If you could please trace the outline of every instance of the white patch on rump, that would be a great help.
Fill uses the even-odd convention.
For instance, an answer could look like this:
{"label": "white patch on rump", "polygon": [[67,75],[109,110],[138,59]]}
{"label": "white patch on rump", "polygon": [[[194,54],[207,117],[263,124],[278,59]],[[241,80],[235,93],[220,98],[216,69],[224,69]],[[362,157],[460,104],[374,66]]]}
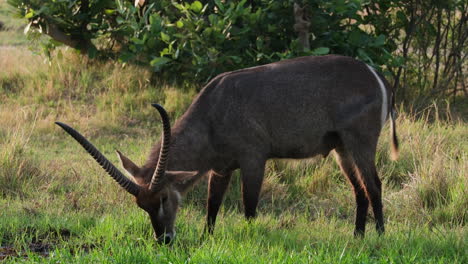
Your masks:
{"label": "white patch on rump", "polygon": [[380,89],[382,94],[382,101],[381,120],[381,126],[383,127],[387,119],[388,113],[388,107],[387,94],[384,83],[375,71],[371,66],[367,65],[367,66],[369,69],[373,74],[377,80],[379,84]]}

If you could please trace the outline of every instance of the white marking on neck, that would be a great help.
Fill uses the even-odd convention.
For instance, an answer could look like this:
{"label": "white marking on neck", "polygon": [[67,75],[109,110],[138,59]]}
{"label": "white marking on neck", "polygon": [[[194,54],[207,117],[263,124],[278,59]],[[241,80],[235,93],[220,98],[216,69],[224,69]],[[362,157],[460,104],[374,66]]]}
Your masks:
{"label": "white marking on neck", "polygon": [[388,109],[387,94],[384,83],[383,82],[374,69],[374,68],[368,65],[367,66],[369,69],[373,74],[377,80],[379,84],[380,89],[382,94],[382,100],[381,119],[381,126],[383,127],[387,119],[388,113]]}

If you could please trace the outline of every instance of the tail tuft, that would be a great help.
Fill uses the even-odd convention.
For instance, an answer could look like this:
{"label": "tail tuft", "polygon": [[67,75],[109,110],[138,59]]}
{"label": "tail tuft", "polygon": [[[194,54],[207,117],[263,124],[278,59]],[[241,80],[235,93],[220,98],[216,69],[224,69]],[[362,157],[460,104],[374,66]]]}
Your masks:
{"label": "tail tuft", "polygon": [[391,145],[391,160],[395,161],[396,160],[398,159],[399,155],[399,143],[398,138],[396,132],[395,120],[394,116],[394,112],[392,111],[390,114],[391,123],[391,127],[390,131],[392,140]]}

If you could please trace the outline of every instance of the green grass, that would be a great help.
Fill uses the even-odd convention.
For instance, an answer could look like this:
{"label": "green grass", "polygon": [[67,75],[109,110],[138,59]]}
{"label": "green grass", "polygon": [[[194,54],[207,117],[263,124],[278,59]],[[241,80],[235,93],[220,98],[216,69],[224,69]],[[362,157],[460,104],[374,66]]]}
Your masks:
{"label": "green grass", "polygon": [[11,48],[0,51],[0,80],[0,258],[9,263],[247,263],[467,263],[468,159],[468,129],[465,115],[443,110],[445,105],[435,104],[420,112],[402,109],[397,123],[401,144],[400,159],[396,162],[389,161],[388,126],[384,130],[378,147],[377,164],[384,186],[384,210],[387,230],[383,237],[376,234],[371,213],[365,239],[354,239],[352,235],[355,205],[351,189],[332,158],[301,161],[269,161],[259,209],[259,217],[250,223],[243,219],[238,171],[235,176],[220,213],[214,236],[201,241],[205,213],[206,181],[201,182],[186,196],[176,224],[178,236],[173,246],[159,245],[153,241],[151,224],[143,211],[137,208],[129,194],[122,191],[82,149],[53,123],[58,120],[68,123],[84,134],[117,165],[116,148],[140,164],[145,160],[151,145],[158,140],[161,127],[157,114],[149,103],[156,102],[163,103],[174,120],[182,114],[195,95],[195,88],[182,90],[163,84],[157,85],[150,82],[150,72],[135,66],[86,61],[64,50],[51,64],[23,49]]}
{"label": "green grass", "polygon": [[461,228],[454,228],[447,231],[421,226],[417,227],[406,226],[396,223],[389,223],[387,235],[380,237],[371,231],[365,239],[355,239],[350,236],[351,225],[340,219],[321,217],[312,221],[305,216],[297,216],[286,226],[274,216],[265,213],[252,223],[244,222],[237,213],[225,212],[221,218],[215,235],[203,241],[199,236],[201,212],[191,206],[186,206],[180,215],[178,229],[180,235],[172,246],[160,246],[152,240],[151,228],[144,214],[135,208],[110,209],[99,217],[86,217],[74,214],[64,217],[33,216],[31,220],[26,221],[11,217],[9,228],[27,230],[32,235],[24,234],[16,237],[18,249],[31,241],[37,241],[54,248],[47,258],[25,250],[29,256],[28,261],[46,262],[85,263],[93,262],[106,263],[136,263],[261,263],[305,263],[309,262],[344,263],[356,262],[361,263],[462,263],[466,262],[466,231]]}

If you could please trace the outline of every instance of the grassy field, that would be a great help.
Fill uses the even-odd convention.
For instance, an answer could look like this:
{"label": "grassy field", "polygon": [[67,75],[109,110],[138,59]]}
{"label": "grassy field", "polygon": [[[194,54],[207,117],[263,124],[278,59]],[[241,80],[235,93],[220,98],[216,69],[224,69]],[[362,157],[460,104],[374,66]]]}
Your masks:
{"label": "grassy field", "polygon": [[[196,93],[194,88],[178,89],[166,84],[150,84],[150,72],[135,66],[90,62],[63,49],[51,64],[28,50],[14,26],[0,33],[0,141],[0,260],[9,263],[313,263],[468,263],[467,231],[468,209],[468,131],[466,112],[452,110],[448,104],[434,104],[417,111],[403,105],[397,122],[401,145],[400,159],[396,162],[390,162],[388,127],[384,128],[378,149],[377,164],[384,186],[384,210],[387,230],[384,236],[377,236],[371,216],[365,239],[353,239],[354,198],[350,186],[341,174],[332,157],[300,161],[269,161],[258,216],[251,224],[243,219],[238,172],[235,176],[219,216],[214,236],[201,240],[205,211],[206,181],[201,182],[185,198],[176,225],[178,236],[173,245],[158,245],[152,238],[152,229],[148,217],[134,203],[131,196],[120,189],[85,152],[60,129],[54,125],[54,121],[63,121],[73,126],[86,136],[117,165],[116,148],[141,164],[145,159],[151,145],[158,140],[161,128],[158,115],[149,103],[160,102],[167,108],[173,120],[182,114]],[[460,98],[461,105],[467,105],[467,98]],[[5,16],[1,11],[0,20]]]}

